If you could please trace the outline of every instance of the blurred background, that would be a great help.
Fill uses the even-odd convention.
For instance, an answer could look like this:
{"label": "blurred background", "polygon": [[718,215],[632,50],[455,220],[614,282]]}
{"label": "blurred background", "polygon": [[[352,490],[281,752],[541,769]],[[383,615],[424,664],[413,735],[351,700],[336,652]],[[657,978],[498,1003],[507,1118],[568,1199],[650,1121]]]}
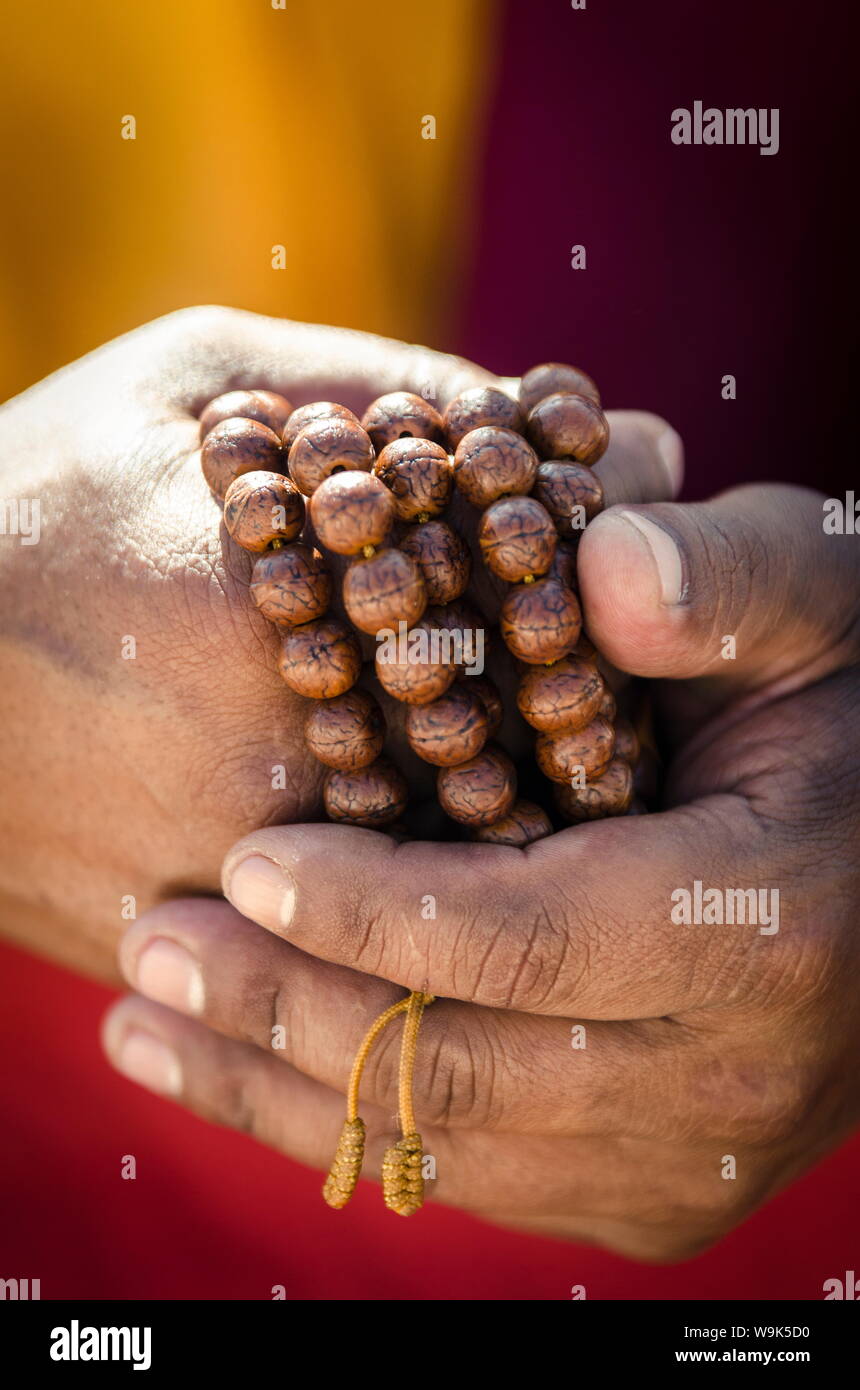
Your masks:
{"label": "blurred background", "polygon": [[[548,358],[576,362],[597,378],[607,405],[652,408],[680,428],[688,449],[687,499],[754,479],[795,479],[837,496],[854,484],[854,448],[846,416],[854,380],[848,325],[848,221],[843,204],[852,164],[852,56],[834,0],[729,0],[695,7],[686,0],[591,0],[583,11],[564,0],[438,0],[416,8],[387,0],[189,0],[132,6],[108,0],[58,0],[47,8],[13,0],[5,5],[0,150],[4,213],[0,228],[0,399],[113,337],[174,308],[206,302],[362,328],[463,353],[506,375]],[[847,1146],[709,1254],[676,1269],[645,1268],[590,1250],[492,1231],[459,1214],[429,1208],[417,1242],[363,1190],[346,1219],[321,1207],[318,1176],[175,1110],[125,1083],[102,1063],[95,1032],[109,992],[3,947],[0,1102],[11,1134],[1,1151],[0,1277],[41,1277],[43,1297],[263,1298],[279,1282],[291,1298],[566,1299],[573,1283],[599,1298],[820,1298],[822,1281],[855,1266],[860,1234],[860,1145]],[[748,147],[675,147],[669,137],[673,108],[704,106],[780,108],[780,151],[773,157]],[[138,1155],[138,1181],[118,1180],[120,1153]],[[737,400],[721,399],[724,375],[737,378]],[[585,246],[587,269],[571,269],[572,246]],[[421,138],[432,115],[436,139]]]}

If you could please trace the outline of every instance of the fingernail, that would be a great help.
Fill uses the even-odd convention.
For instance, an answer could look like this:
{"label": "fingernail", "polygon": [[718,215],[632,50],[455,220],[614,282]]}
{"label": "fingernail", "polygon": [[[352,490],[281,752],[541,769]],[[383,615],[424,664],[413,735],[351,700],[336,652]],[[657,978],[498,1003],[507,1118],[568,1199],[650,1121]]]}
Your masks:
{"label": "fingernail", "polygon": [[259,855],[252,855],[240,861],[233,869],[225,886],[226,895],[241,914],[265,926],[286,929],[290,926],[294,913],[296,894],[294,882],[289,872],[271,860]]}
{"label": "fingernail", "polygon": [[203,1012],[205,993],[202,972],[199,964],[186,948],[170,940],[158,938],[146,947],[137,961],[134,982],[143,994],[151,999],[187,1014],[198,1015]]}
{"label": "fingernail", "polygon": [[683,481],[684,455],[683,443],[680,435],[670,426],[660,436],[657,441],[657,448],[669,477],[673,497],[679,492]]}
{"label": "fingernail", "polygon": [[157,1094],[178,1095],[182,1088],[182,1070],[178,1056],[166,1043],[150,1034],[137,1030],[131,1030],[126,1035],[114,1060],[115,1067],[127,1077]]}
{"label": "fingernail", "polygon": [[663,604],[671,606],[679,603],[686,596],[686,586],[683,579],[683,567],[681,554],[674,540],[668,532],[641,514],[624,510],[616,514],[637,531],[647,547],[657,571],[661,588],[661,597]]}

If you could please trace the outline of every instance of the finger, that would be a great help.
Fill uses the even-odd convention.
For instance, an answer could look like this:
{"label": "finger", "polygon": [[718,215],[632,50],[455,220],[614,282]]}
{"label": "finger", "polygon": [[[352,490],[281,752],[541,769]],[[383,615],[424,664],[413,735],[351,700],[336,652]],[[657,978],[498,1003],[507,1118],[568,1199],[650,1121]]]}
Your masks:
{"label": "finger", "polygon": [[[421,1035],[421,1065],[415,1077],[415,1105],[427,1123],[449,1126],[547,1134],[622,1134],[632,1137],[677,1138],[704,1131],[716,1110],[700,1086],[681,1116],[664,1104],[667,1076],[679,1089],[701,1072],[702,1053],[693,1035],[662,1020],[627,1023],[583,1023],[486,1009],[439,999],[425,1014]],[[372,1020],[403,993],[381,980],[313,958],[241,917],[229,904],[202,898],[166,902],[137,919],[122,939],[119,958],[125,978],[137,991],[238,1041],[248,1042],[338,1091],[346,1091],[354,1057]],[[398,1106],[400,1026],[397,1022],[381,1035],[366,1064],[361,1089],[362,1098],[391,1114]]]}
{"label": "finger", "polygon": [[500,379],[477,365],[456,356],[354,330],[284,320],[236,310],[207,307],[171,315],[150,326],[161,350],[158,372],[164,390],[177,405],[196,416],[209,399],[228,390],[246,387],[263,387],[284,393],[295,405],[318,399],[333,399],[360,412],[377,396],[395,390],[413,391],[443,408],[457,392],[479,385],[500,384]]}
{"label": "finger", "polygon": [[681,438],[666,421],[651,413],[635,411],[610,411],[607,416],[610,426],[609,444],[605,454],[593,468],[603,487],[606,507],[622,503],[645,503],[669,500],[679,495],[683,481],[684,453]]}
{"label": "finger", "polygon": [[755,983],[762,968],[792,949],[778,933],[763,935],[755,930],[691,929],[678,920],[676,890],[692,888],[690,864],[703,883],[776,883],[773,866],[780,832],[759,822],[744,798],[723,793],[662,814],[589,823],[553,835],[522,850],[481,844],[394,843],[390,837],[349,827],[313,825],[265,828],[239,842],[228,855],[223,868],[223,890],[240,912],[315,955],[414,989],[493,1007],[531,1013],[611,1019],[655,1017],[718,1003]]}
{"label": "finger", "polygon": [[[423,1149],[431,1161],[425,1196],[469,1210],[519,1213],[522,1218],[562,1217],[642,1222],[660,1229],[686,1218],[712,1191],[729,1186],[719,1181],[718,1168],[684,1147],[613,1140],[507,1136],[478,1130],[463,1132],[422,1125]],[[248,1045],[224,1038],[201,1024],[133,995],[114,1005],[104,1020],[101,1039],[108,1059],[123,1075],[207,1120],[244,1132],[279,1152],[323,1171],[329,1167],[344,1119],[344,1097]],[[377,1179],[385,1149],[398,1135],[395,1117],[364,1103],[360,1109],[368,1131],[363,1176]]]}
{"label": "finger", "polygon": [[578,574],[589,633],[609,661],[631,673],[653,677],[705,677],[723,699],[726,689],[751,689],[778,682],[781,692],[813,681],[857,657],[860,622],[860,552],[853,537],[826,535],[822,526],[822,499],[817,493],[797,488],[771,485],[737,488],[703,504],[616,508],[597,517],[583,535],[578,554]]}

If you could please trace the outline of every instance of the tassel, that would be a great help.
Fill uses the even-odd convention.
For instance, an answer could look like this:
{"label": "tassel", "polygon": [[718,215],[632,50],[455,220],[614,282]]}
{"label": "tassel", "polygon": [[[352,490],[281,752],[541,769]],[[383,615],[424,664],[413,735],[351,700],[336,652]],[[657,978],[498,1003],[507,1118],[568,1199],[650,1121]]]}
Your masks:
{"label": "tassel", "polygon": [[385,1151],[382,1167],[383,1194],[386,1207],[403,1216],[412,1215],[422,1207],[424,1196],[424,1181],[422,1173],[423,1147],[420,1135],[411,1132]]}
{"label": "tassel", "polygon": [[323,1196],[328,1205],[336,1209],[341,1209],[347,1204],[357,1185],[364,1155],[365,1137],[365,1126],[360,1117],[345,1120],[330,1171],[323,1188]]}

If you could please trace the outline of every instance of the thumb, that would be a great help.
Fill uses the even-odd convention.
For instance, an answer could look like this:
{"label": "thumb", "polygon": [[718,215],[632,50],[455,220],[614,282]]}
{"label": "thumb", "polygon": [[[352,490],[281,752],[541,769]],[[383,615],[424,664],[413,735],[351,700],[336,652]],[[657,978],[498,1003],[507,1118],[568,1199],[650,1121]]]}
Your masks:
{"label": "thumb", "polygon": [[693,678],[705,676],[725,688],[751,689],[780,680],[792,687],[821,677],[857,656],[860,635],[860,549],[854,537],[824,534],[821,494],[783,485],[753,485],[731,490],[704,504],[663,504],[609,509],[590,524],[580,542],[578,570],[588,632],[608,660],[625,671],[649,677]]}

